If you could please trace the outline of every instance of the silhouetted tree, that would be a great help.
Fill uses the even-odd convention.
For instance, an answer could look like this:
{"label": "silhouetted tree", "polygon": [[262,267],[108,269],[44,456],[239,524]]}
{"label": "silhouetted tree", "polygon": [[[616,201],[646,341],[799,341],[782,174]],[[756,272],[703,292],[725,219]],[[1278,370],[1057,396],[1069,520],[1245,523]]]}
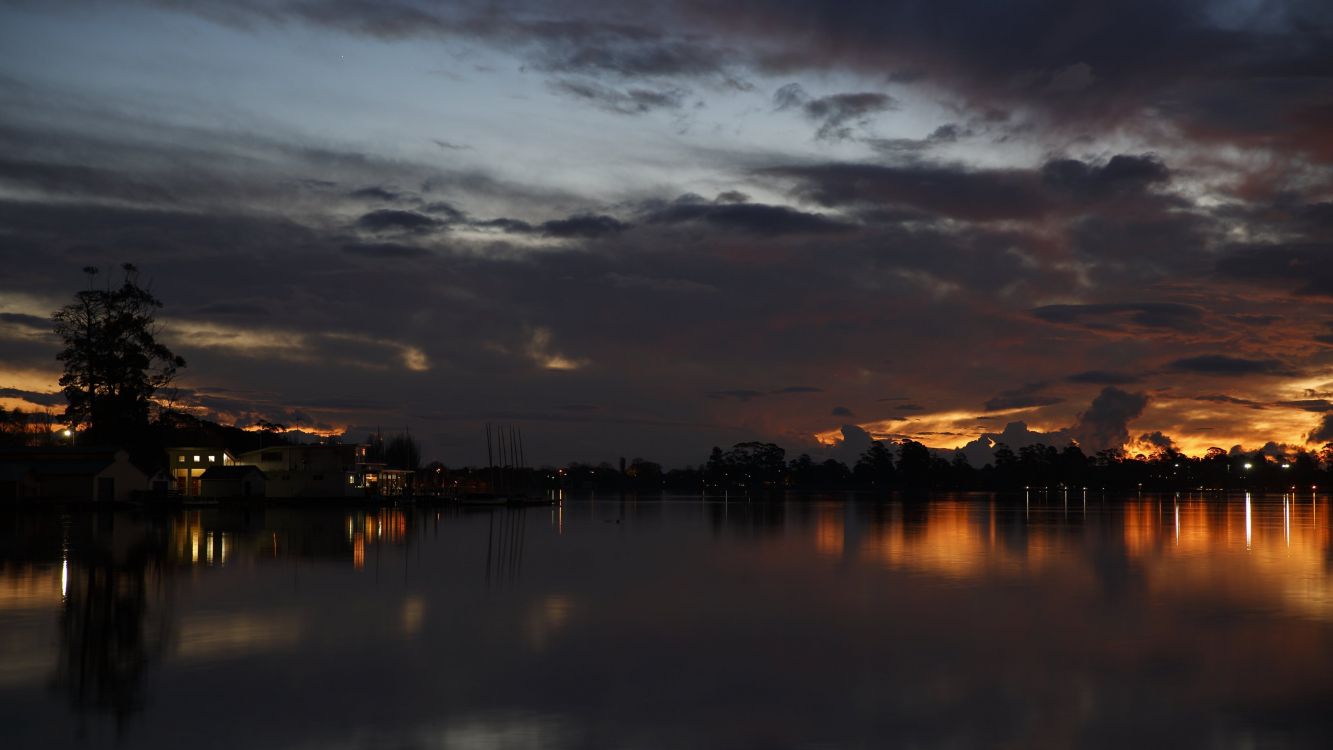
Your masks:
{"label": "silhouetted tree", "polygon": [[421,456],[419,447],[409,432],[392,436],[384,448],[384,461],[390,469],[396,469],[416,471],[420,467]]}
{"label": "silhouetted tree", "polygon": [[920,443],[906,438],[899,444],[899,457],[897,467],[898,474],[903,485],[912,488],[922,488],[929,485],[932,462],[932,457],[928,448]]}
{"label": "silhouetted tree", "polygon": [[131,264],[123,264],[123,280],[119,287],[93,288],[92,281],[98,270],[92,266],[84,269],[91,281],[88,289],[76,293],[74,301],[53,314],[54,330],[66,345],[57,357],[65,369],[59,381],[68,404],[64,415],[75,427],[84,426],[95,441],[124,442],[140,438],[148,426],[153,394],[171,382],[185,361],[157,340],[156,312],[163,304],[138,282],[138,270]]}
{"label": "silhouetted tree", "polygon": [[785,450],[776,444],[752,441],[735,444],[732,449],[726,453],[724,458],[731,480],[749,486],[773,486],[781,483],[786,471]]}
{"label": "silhouetted tree", "polygon": [[857,481],[865,485],[876,487],[889,487],[894,477],[894,464],[892,454],[882,441],[874,440],[870,445],[861,455],[855,464],[853,472]]}

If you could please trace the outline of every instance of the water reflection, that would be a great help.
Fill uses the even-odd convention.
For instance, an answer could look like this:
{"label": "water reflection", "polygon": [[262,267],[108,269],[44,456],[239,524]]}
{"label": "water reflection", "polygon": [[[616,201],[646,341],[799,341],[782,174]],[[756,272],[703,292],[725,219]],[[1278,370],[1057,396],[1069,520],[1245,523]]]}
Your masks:
{"label": "water reflection", "polygon": [[1327,496],[1167,495],[1109,499],[1075,492],[1015,497],[960,496],[917,502],[584,499],[541,510],[432,508],[302,509],[208,508],[161,514],[8,513],[0,518],[0,718],[18,746],[95,746],[114,743],[118,732],[136,747],[174,747],[207,714],[219,744],[270,747],[487,746],[518,747],[974,746],[1122,746],[1131,738],[1169,746],[1319,746],[1333,726],[1323,710],[1333,691],[1333,566]]}

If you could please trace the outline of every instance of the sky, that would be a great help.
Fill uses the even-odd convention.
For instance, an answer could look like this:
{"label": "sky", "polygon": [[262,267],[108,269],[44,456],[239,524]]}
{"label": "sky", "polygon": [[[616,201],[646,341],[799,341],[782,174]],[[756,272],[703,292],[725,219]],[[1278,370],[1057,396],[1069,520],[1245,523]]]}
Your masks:
{"label": "sky", "polygon": [[913,439],[985,462],[994,444],[1077,443],[1087,449],[1320,448],[1333,437],[1333,9],[1327,2],[1063,2],[913,1],[426,2],[422,0],[210,0],[77,3],[0,0],[0,406],[61,408],[50,315],[86,282],[80,268],[134,262],[162,301],[161,338],[186,359],[173,402],[201,416],[246,426],[261,418],[329,436],[410,429],[430,458],[455,466],[484,460],[486,422],[520,424],[531,462],[550,463],[641,457],[674,466],[704,462],[711,446],[766,439],[798,452],[853,460],[870,438]]}

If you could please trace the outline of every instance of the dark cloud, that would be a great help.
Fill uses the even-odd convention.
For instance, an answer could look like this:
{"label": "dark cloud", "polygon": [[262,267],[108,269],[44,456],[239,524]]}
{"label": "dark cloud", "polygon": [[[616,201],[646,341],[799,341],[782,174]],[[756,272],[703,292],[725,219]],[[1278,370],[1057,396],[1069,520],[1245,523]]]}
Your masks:
{"label": "dark cloud", "polygon": [[407,259],[428,256],[432,253],[427,249],[399,243],[349,243],[342,246],[343,251],[350,254],[371,258],[385,259],[390,258]]}
{"label": "dark cloud", "polygon": [[924,138],[917,139],[909,138],[866,138],[865,142],[888,155],[910,155],[923,152],[933,147],[954,143],[974,135],[973,131],[956,123],[950,123],[939,126]]}
{"label": "dark cloud", "polygon": [[1088,453],[1107,449],[1118,449],[1129,442],[1128,423],[1141,415],[1148,402],[1147,396],[1141,393],[1132,393],[1108,386],[1093,400],[1088,410],[1080,414],[1074,425],[1069,428],[1068,433]]}
{"label": "dark cloud", "polygon": [[798,385],[796,386],[789,386],[777,389],[771,392],[774,394],[799,394],[822,393],[823,389],[811,386]]}
{"label": "dark cloud", "polygon": [[680,0],[627,11],[609,0],[566,0],[554,5],[420,4],[281,0],[273,2],[170,4],[176,8],[242,27],[278,23],[304,23],[382,39],[433,37],[478,42],[522,56],[537,70],[612,79],[682,78],[743,90],[751,87],[736,71],[754,69],[771,75],[824,74],[873,76],[905,83],[927,83],[975,112],[1029,110],[1034,118],[1075,133],[1111,132],[1151,116],[1193,136],[1253,147],[1277,147],[1324,161],[1333,160],[1333,149],[1325,136],[1333,122],[1333,108],[1328,105],[1328,55],[1333,15],[1327,4],[1303,0],[1244,5],[1125,0],[1110,14],[1084,4],[1041,0],[1004,8],[981,0],[951,0],[927,4],[832,0],[815,10],[796,0],[744,0],[723,5]]}
{"label": "dark cloud", "polygon": [[1178,450],[1174,440],[1160,431],[1155,431],[1148,433],[1144,433],[1137,438],[1137,442],[1161,450]]}
{"label": "dark cloud", "polygon": [[1102,198],[1119,194],[1140,192],[1153,185],[1169,182],[1170,174],[1165,165],[1154,155],[1122,155],[1113,156],[1108,162],[1100,166],[1073,159],[1052,160],[1043,165],[1041,172],[1044,183],[1051,188],[1089,198]]}
{"label": "dark cloud", "polygon": [[454,143],[440,139],[433,139],[430,141],[440,148],[446,150],[450,150],[454,151],[459,150],[472,150],[474,147],[467,145]]}
{"label": "dark cloud", "polygon": [[426,233],[444,228],[447,223],[439,219],[411,211],[392,209],[380,209],[365,214],[357,220],[356,226],[360,229],[376,233]]}
{"label": "dark cloud", "polygon": [[733,389],[727,390],[711,391],[706,394],[708,398],[722,400],[731,400],[743,402],[747,402],[760,396],[765,395],[762,392],[748,389]]}
{"label": "dark cloud", "polygon": [[1157,302],[1153,303],[1065,304],[1049,305],[1033,309],[1032,313],[1038,318],[1051,323],[1072,324],[1094,329],[1123,330],[1127,324],[1147,328],[1162,328],[1186,331],[1197,329],[1203,320],[1203,311],[1199,308],[1188,304]]}
{"label": "dark cloud", "polygon": [[352,191],[348,195],[353,198],[387,202],[395,202],[399,200],[403,197],[402,193],[384,188],[379,186],[371,186]]}
{"label": "dark cloud", "polygon": [[952,164],[918,163],[895,166],[861,163],[837,163],[777,167],[764,170],[764,174],[793,183],[796,195],[828,207],[887,206],[907,207],[946,217],[973,221],[1032,220],[1054,213],[1084,210],[1108,199],[1141,196],[1146,188],[1168,179],[1165,169],[1155,158],[1118,155],[1102,165],[1072,160],[1051,161],[1039,169],[978,169]]}
{"label": "dark cloud", "polygon": [[608,87],[592,81],[586,81],[562,79],[551,83],[551,87],[557,92],[594,105],[604,110],[624,115],[638,115],[661,109],[671,110],[680,108],[688,91],[678,88],[649,89],[641,88],[632,88],[621,90]]}
{"label": "dark cloud", "polygon": [[1306,442],[1318,445],[1333,443],[1333,413],[1328,413],[1323,416],[1319,422],[1306,436]]}
{"label": "dark cloud", "polygon": [[851,409],[844,406],[835,406],[831,412],[831,416],[840,417],[853,417],[854,415]]}
{"label": "dark cloud", "polygon": [[618,233],[628,229],[628,225],[611,216],[591,214],[582,214],[563,219],[553,220],[542,223],[540,229],[544,235],[559,238],[596,238]]}
{"label": "dark cloud", "polygon": [[467,218],[465,213],[451,204],[443,201],[435,201],[421,205],[421,209],[425,212],[445,217],[443,220],[449,223],[455,223],[464,222]]}
{"label": "dark cloud", "polygon": [[10,398],[19,399],[42,406],[62,406],[66,404],[66,400],[63,394],[59,392],[47,393],[36,392],[9,387],[0,387],[0,398]]}
{"label": "dark cloud", "polygon": [[1247,283],[1255,282],[1278,285],[1298,295],[1328,297],[1333,297],[1333,265],[1327,261],[1333,254],[1333,243],[1293,243],[1291,244],[1253,245],[1231,248],[1217,260],[1217,271],[1224,277]]}
{"label": "dark cloud", "polygon": [[534,227],[527,222],[520,220],[508,218],[497,218],[473,223],[473,227],[499,229],[506,232],[513,233],[528,233],[534,231]]}
{"label": "dark cloud", "polygon": [[1299,409],[1306,411],[1317,413],[1321,413],[1333,411],[1333,403],[1326,399],[1302,399],[1298,400],[1291,400],[1279,401],[1275,403],[1276,406]]}
{"label": "dark cloud", "polygon": [[1252,400],[1246,399],[1220,394],[1198,396],[1193,400],[1216,403],[1225,403],[1239,405],[1258,410],[1262,410],[1267,408],[1265,404]]}
{"label": "dark cloud", "polygon": [[659,224],[702,223],[721,229],[740,231],[763,235],[800,234],[822,234],[850,231],[854,226],[817,213],[807,213],[783,206],[745,203],[681,203],[677,202],[647,215],[647,222]]}
{"label": "dark cloud", "polygon": [[0,323],[2,323],[21,328],[34,329],[46,331],[52,329],[52,322],[50,319],[37,316],[20,313],[8,313],[0,312]]}
{"label": "dark cloud", "polygon": [[1271,375],[1287,374],[1290,370],[1279,361],[1274,359],[1253,359],[1223,355],[1203,355],[1174,360],[1167,365],[1170,370],[1208,375],[1229,376]]}
{"label": "dark cloud", "polygon": [[843,163],[772,168],[765,172],[771,176],[792,181],[799,196],[827,207],[860,206],[905,206],[948,217],[981,221],[1005,218],[1032,218],[1047,211],[1046,203],[1037,181],[1031,172],[1023,170],[973,170],[959,167],[926,165],[896,167],[871,164]]}
{"label": "dark cloud", "polygon": [[1123,385],[1139,383],[1143,379],[1139,376],[1131,373],[1103,370],[1090,370],[1072,374],[1065,378],[1067,382],[1106,385]]}
{"label": "dark cloud", "polygon": [[1005,391],[993,397],[986,401],[983,408],[987,411],[993,411],[1053,405],[1063,402],[1062,398],[1043,393],[1047,383],[1031,383],[1018,388]]}
{"label": "dark cloud", "polygon": [[868,124],[871,115],[898,108],[898,101],[886,94],[875,92],[844,93],[815,98],[811,98],[798,83],[790,83],[778,89],[773,99],[778,110],[799,109],[808,119],[820,123],[815,137],[822,140],[843,140],[852,136],[853,126],[864,126]]}

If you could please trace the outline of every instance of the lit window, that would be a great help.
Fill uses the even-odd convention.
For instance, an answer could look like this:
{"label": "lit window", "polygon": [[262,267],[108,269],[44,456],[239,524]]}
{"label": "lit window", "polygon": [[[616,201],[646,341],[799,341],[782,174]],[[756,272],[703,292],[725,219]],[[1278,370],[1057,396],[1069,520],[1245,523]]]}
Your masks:
{"label": "lit window", "polygon": [[185,456],[183,455],[179,455],[178,458],[178,462],[181,463],[185,462]]}
{"label": "lit window", "polygon": [[193,461],[197,463],[201,461],[201,457],[198,455],[194,455],[193,457]]}
{"label": "lit window", "polygon": [[210,455],[209,458],[209,462],[212,463],[216,462],[216,456],[214,455]]}

